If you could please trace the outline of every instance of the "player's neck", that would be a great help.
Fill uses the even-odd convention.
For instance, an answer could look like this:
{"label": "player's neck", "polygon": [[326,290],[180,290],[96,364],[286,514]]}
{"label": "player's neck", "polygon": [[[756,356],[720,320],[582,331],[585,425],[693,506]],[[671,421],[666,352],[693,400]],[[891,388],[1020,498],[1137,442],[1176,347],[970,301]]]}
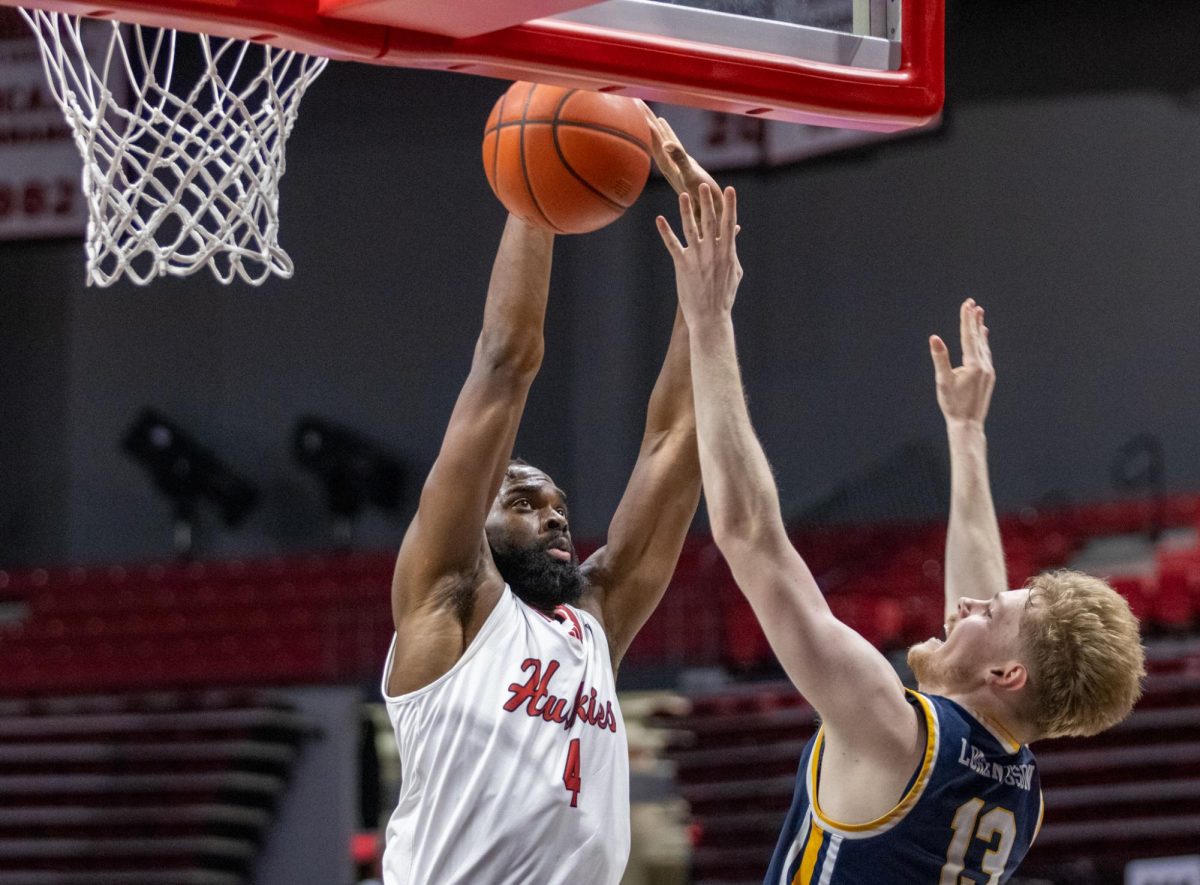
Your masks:
{"label": "player's neck", "polygon": [[947,694],[946,696],[964,708],[988,731],[1003,745],[1007,747],[1026,745],[1035,739],[1036,735],[1020,721],[1014,712],[997,703],[991,693],[984,691],[975,691],[961,694]]}

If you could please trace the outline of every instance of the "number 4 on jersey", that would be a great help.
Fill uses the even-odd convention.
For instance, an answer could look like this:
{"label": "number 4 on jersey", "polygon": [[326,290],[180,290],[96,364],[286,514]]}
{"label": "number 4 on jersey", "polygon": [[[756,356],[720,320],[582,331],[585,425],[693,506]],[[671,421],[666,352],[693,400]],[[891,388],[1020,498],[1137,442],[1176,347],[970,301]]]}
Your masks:
{"label": "number 4 on jersey", "polygon": [[577,799],[581,788],[580,767],[580,739],[572,739],[569,744],[568,753],[563,775],[563,782],[567,791],[571,793],[571,807],[577,807]]}

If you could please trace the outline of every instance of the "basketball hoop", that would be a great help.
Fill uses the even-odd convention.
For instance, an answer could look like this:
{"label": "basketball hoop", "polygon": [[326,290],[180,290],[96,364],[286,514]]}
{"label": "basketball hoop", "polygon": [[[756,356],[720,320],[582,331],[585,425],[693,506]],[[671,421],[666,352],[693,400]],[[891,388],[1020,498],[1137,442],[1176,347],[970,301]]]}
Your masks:
{"label": "basketball hoop", "polygon": [[[888,133],[925,125],[939,117],[944,95],[944,0],[841,1],[841,12],[831,13],[826,2],[764,4],[758,0],[605,0],[318,0],[112,0],[0,0],[0,6],[45,6],[56,12],[23,11],[38,38],[46,72],[84,159],[83,189],[88,201],[87,273],[89,284],[107,286],[124,276],[142,285],[161,275],[187,276],[207,265],[219,280],[261,283],[272,274],[290,277],[293,265],[278,243],[278,187],[284,168],[284,147],[304,92],[330,58],[378,65],[460,72],[686,105],[749,117]],[[102,51],[90,52],[82,41],[97,27]],[[195,44],[203,71],[186,77]],[[177,33],[221,35],[179,41],[182,55],[176,58]],[[117,98],[127,80],[134,85],[128,97]]]}
{"label": "basketball hoop", "polygon": [[[164,275],[187,276],[207,266],[223,284],[238,278],[257,286],[273,274],[289,279],[294,264],[278,242],[279,183],[285,170],[285,144],[295,122],[301,97],[329,60],[244,41],[198,34],[201,70],[195,76],[177,73],[177,31],[114,22],[94,23],[75,15],[21,9],[37,36],[50,86],[71,127],[84,161],[83,190],[88,202],[87,284],[107,287],[124,275],[140,286]],[[81,33],[88,27],[111,28],[106,49],[90,59]],[[126,77],[129,83],[128,101],[119,93]]]}

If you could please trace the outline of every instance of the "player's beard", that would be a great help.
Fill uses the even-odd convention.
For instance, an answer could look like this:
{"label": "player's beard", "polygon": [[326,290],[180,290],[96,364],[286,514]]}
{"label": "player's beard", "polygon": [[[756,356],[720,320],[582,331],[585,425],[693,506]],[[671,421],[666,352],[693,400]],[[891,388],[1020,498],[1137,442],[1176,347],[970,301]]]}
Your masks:
{"label": "player's beard", "polygon": [[562,604],[576,604],[582,596],[583,577],[573,553],[570,562],[553,559],[540,545],[521,549],[499,550],[493,547],[493,559],[502,577],[518,597],[531,606],[547,612]]}
{"label": "player's beard", "polygon": [[942,646],[931,647],[933,641],[928,641],[909,647],[906,659],[920,689],[945,694],[968,690],[972,679],[972,671],[963,665],[947,662],[938,656],[937,652]]}

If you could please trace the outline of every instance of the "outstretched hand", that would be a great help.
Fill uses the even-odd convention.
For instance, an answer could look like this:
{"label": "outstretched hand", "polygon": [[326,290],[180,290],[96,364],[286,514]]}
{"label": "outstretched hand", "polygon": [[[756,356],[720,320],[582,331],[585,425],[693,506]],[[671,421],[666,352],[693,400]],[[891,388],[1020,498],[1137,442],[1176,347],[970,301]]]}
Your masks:
{"label": "outstretched hand", "polygon": [[[699,223],[700,197],[700,185],[707,185],[715,195],[720,193],[720,188],[712,177],[684,148],[669,123],[662,117],[656,116],[646,103],[639,99],[638,103],[650,125],[652,154],[658,169],[679,195],[686,193],[690,196],[697,223]],[[718,204],[718,213],[722,210]]]}
{"label": "outstretched hand", "polygon": [[988,330],[984,323],[984,310],[972,299],[966,299],[960,309],[960,334],[963,363],[959,368],[952,367],[946,343],[936,335],[930,336],[930,351],[935,370],[936,387],[938,403],[947,422],[983,423],[987,414],[995,381],[995,375],[988,339]]}
{"label": "outstretched hand", "polygon": [[678,299],[688,326],[730,313],[743,272],[736,252],[737,218],[736,192],[731,186],[722,193],[716,191],[705,182],[698,186],[699,196],[697,207],[687,192],[680,193],[679,204],[682,226],[687,245],[682,245],[663,215],[656,218],[657,227],[675,266]]}

